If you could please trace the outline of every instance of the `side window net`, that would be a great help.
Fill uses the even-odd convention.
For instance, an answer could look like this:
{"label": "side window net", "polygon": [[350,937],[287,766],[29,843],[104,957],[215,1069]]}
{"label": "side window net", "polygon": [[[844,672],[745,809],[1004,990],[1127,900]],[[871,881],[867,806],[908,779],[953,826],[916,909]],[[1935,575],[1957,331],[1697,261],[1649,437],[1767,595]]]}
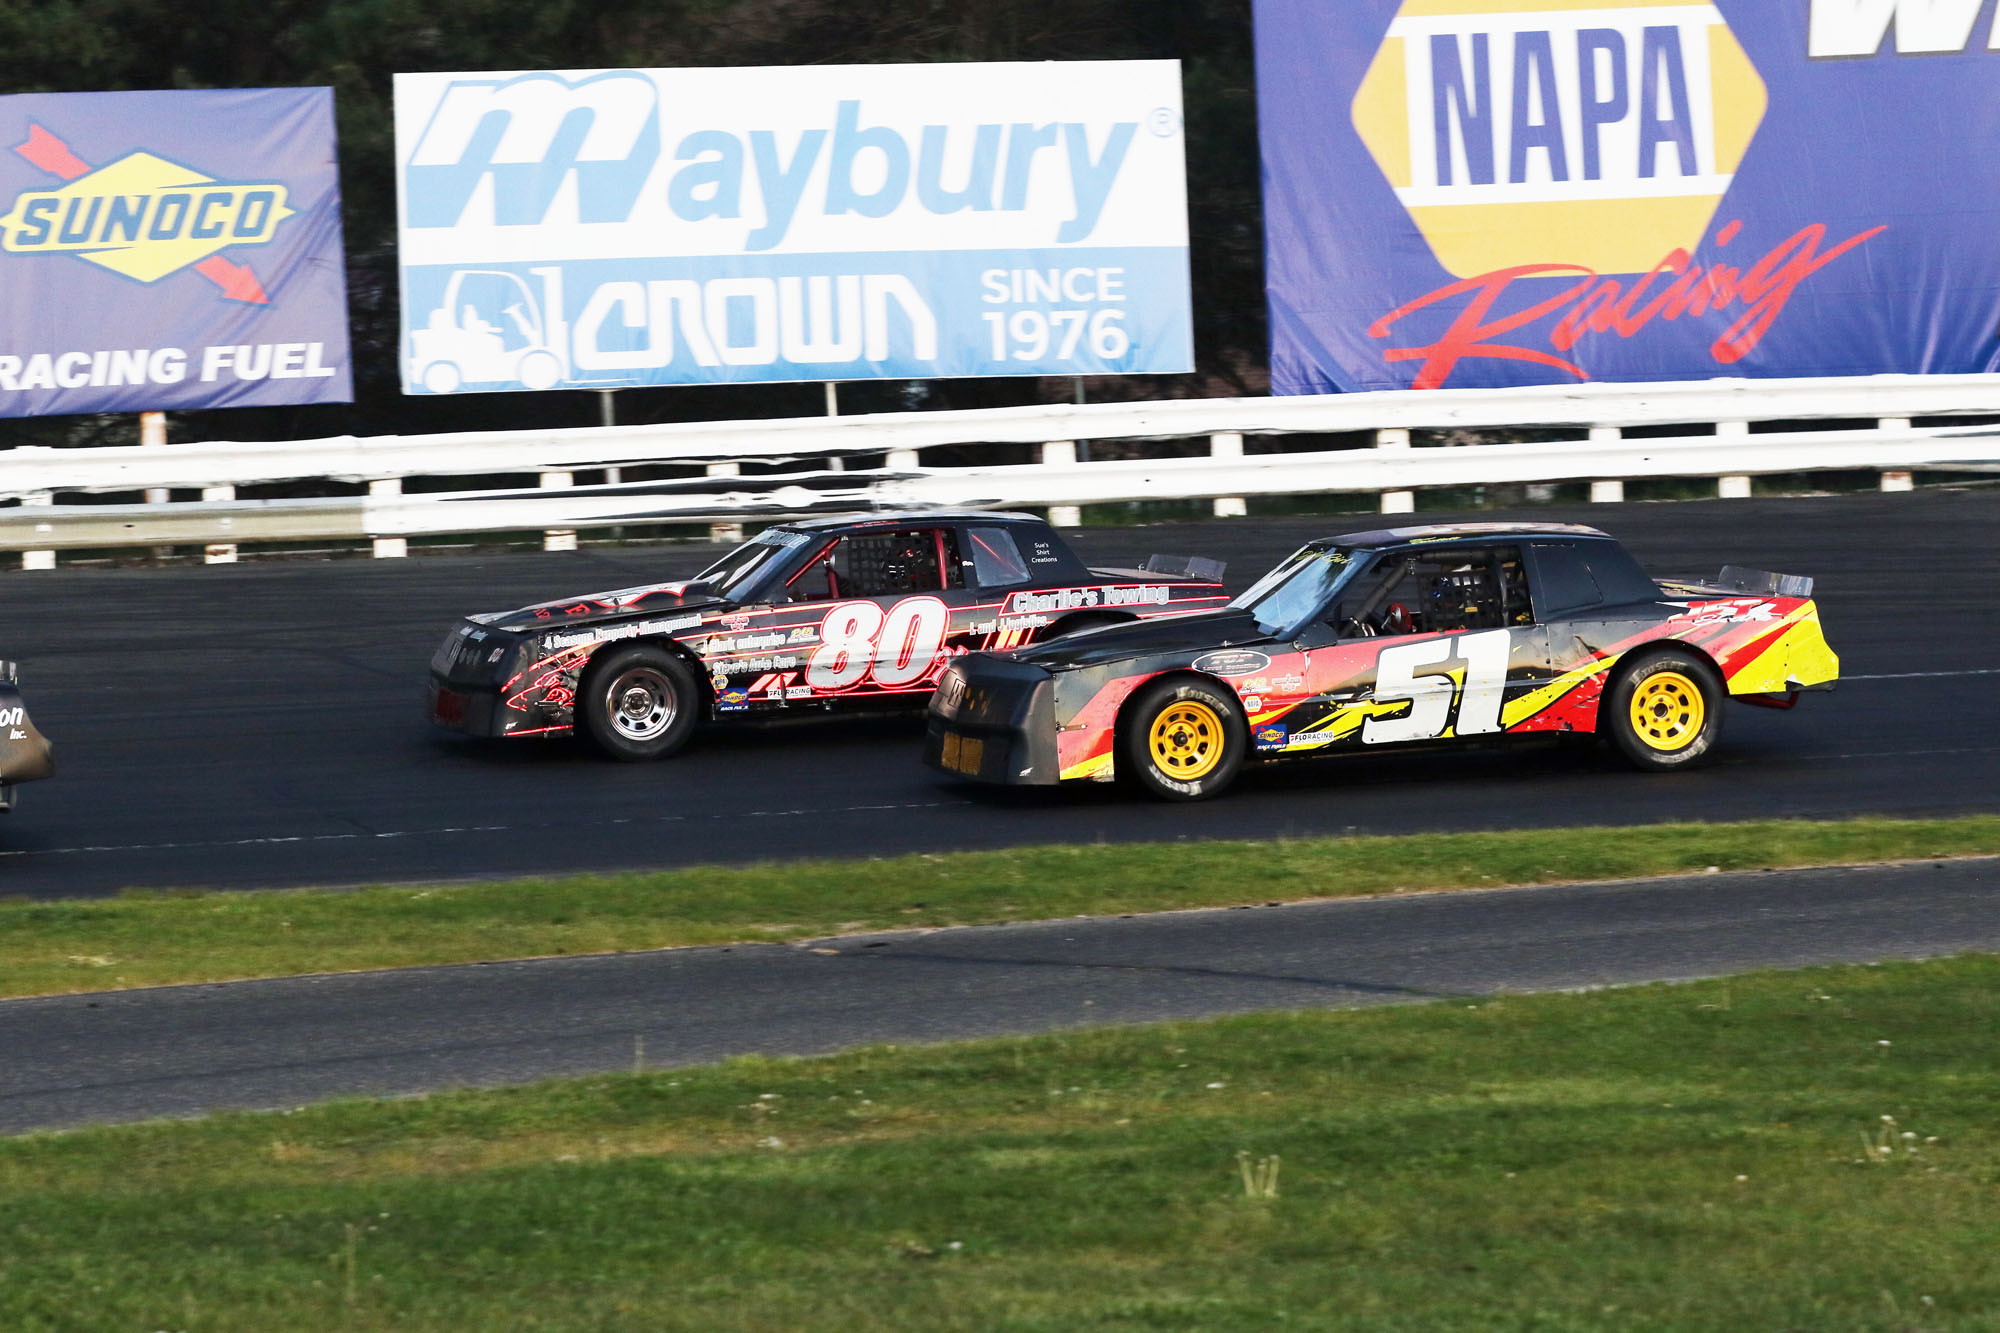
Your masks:
{"label": "side window net", "polygon": [[1494,549],[1456,550],[1393,557],[1358,581],[1356,590],[1341,598],[1331,621],[1343,638],[1486,629],[1533,622],[1533,611],[1525,569],[1518,547]]}
{"label": "side window net", "polygon": [[941,591],[946,586],[941,575],[941,540],[937,529],[924,529],[852,534],[842,540],[835,552],[835,571],[841,596],[866,597]]}

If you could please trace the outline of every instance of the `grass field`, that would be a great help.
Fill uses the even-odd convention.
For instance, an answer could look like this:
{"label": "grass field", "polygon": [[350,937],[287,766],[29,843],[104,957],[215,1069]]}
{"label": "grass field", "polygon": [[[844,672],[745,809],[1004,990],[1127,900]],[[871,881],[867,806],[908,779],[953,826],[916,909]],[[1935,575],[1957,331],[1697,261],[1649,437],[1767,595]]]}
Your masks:
{"label": "grass field", "polygon": [[1760,975],[1718,982],[1127,1029],[795,1061],[742,1060],[702,1069],[0,1140],[0,1327],[11,1330],[960,1329],[1992,1330],[2000,1316],[2000,959],[1968,959]]}
{"label": "grass field", "polygon": [[0,997],[162,984],[818,936],[858,930],[1000,922],[1365,894],[1478,888],[1701,871],[1832,864],[2000,853],[2000,816],[1943,820],[1781,821],[1304,840],[1063,847],[857,861],[824,861],[461,885],[328,891],[141,894],[48,903],[0,900]]}

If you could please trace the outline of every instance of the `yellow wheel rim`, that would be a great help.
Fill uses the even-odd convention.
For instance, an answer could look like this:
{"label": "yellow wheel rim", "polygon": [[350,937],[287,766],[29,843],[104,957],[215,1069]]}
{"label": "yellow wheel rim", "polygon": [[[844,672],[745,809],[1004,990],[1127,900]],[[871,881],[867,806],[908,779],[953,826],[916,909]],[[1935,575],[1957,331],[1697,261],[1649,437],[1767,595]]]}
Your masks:
{"label": "yellow wheel rim", "polygon": [[1172,703],[1156,715],[1149,732],[1149,750],[1154,762],[1163,774],[1182,781],[1198,780],[1211,772],[1221,762],[1225,743],[1222,719],[1216,711],[1204,703],[1184,700]]}
{"label": "yellow wheel rim", "polygon": [[1682,673],[1669,670],[1650,675],[1637,686],[1630,701],[1630,721],[1635,734],[1648,748],[1665,753],[1677,752],[1692,743],[1701,732],[1705,721],[1705,699],[1697,683]]}

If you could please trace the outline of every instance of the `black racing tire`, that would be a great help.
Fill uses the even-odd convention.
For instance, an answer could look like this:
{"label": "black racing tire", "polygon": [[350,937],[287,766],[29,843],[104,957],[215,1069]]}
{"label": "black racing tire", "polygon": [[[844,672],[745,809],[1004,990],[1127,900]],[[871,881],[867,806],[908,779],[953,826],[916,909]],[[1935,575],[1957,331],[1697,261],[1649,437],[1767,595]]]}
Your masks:
{"label": "black racing tire", "polygon": [[1116,736],[1117,770],[1146,793],[1167,800],[1198,800],[1214,796],[1228,787],[1241,769],[1248,749],[1248,727],[1235,696],[1211,682],[1192,677],[1172,677],[1143,688],[1121,715]]}
{"label": "black racing tire", "polygon": [[576,707],[579,728],[600,751],[612,758],[629,762],[655,760],[674,753],[686,743],[702,710],[706,694],[684,658],[649,644],[634,644],[602,654],[588,665],[581,679]]}
{"label": "black racing tire", "polygon": [[1676,649],[1651,654],[1620,674],[1600,705],[1600,727],[1609,737],[1614,748],[1632,765],[1646,771],[1672,771],[1694,767],[1708,760],[1721,738],[1727,692],[1712,666],[1704,658]]}

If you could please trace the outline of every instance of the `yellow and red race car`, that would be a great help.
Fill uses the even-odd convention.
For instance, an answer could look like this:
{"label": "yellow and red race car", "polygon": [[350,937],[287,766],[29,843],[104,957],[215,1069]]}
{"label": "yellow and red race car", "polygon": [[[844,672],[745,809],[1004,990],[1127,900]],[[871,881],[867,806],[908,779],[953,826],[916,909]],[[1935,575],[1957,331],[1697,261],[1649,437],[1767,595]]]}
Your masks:
{"label": "yellow and red race car", "polygon": [[1658,583],[1610,536],[1587,526],[1478,523],[1371,531],[1315,541],[1296,552],[1223,609],[1107,629],[1010,652],[974,654],[952,663],[931,703],[925,761],[949,774],[989,783],[1040,784],[1125,777],[1162,798],[1197,799],[1222,791],[1247,762],[1390,746],[1540,733],[1599,733],[1642,769],[1671,770],[1695,764],[1714,751],[1727,699],[1790,709],[1802,691],[1832,689],[1839,663],[1823,637],[1810,579],[1728,567],[1714,583]]}

